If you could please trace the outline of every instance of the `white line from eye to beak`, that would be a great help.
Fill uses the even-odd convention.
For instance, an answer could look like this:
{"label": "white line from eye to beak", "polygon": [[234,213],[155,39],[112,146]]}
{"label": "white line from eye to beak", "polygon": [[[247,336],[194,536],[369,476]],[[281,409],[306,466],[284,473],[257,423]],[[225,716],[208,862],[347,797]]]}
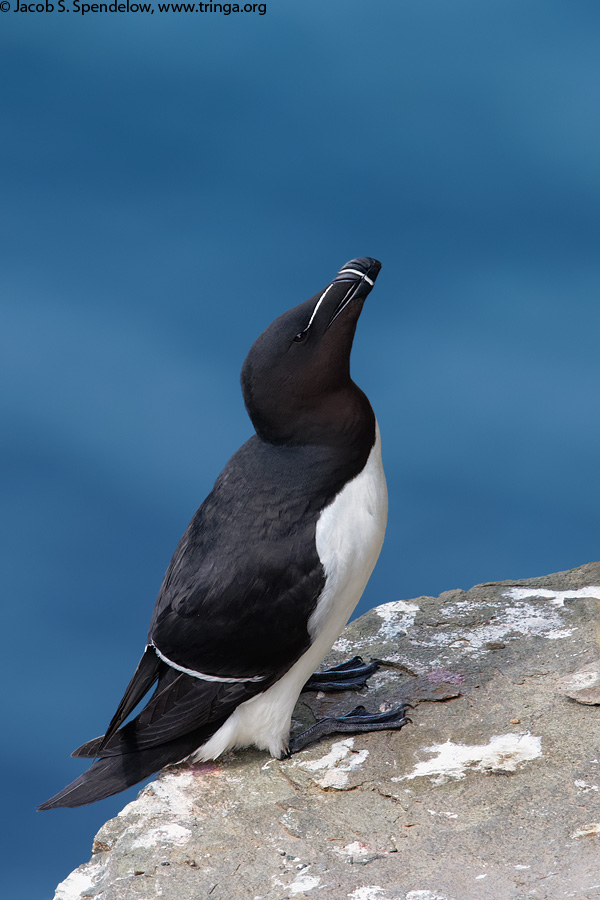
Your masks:
{"label": "white line from eye to beak", "polygon": [[310,327],[321,304],[327,294],[332,287],[333,283],[326,288],[317,302],[307,326],[305,330],[306,330]]}

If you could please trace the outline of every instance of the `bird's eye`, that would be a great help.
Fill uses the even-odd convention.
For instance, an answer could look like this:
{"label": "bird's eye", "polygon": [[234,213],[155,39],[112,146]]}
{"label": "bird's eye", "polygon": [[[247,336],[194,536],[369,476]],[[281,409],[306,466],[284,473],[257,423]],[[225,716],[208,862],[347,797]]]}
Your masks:
{"label": "bird's eye", "polygon": [[308,334],[308,329],[297,334],[294,339],[294,342],[301,342],[305,340]]}

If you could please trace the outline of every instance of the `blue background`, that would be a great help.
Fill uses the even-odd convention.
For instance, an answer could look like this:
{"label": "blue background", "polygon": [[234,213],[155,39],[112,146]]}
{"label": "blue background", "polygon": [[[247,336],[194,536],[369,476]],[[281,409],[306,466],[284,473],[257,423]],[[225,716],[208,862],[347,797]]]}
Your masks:
{"label": "blue background", "polygon": [[138,660],[156,593],[176,542],[225,461],[251,433],[238,386],[239,369],[252,340],[278,313],[315,293],[353,255],[374,255],[385,265],[362,316],[353,357],[353,375],[370,397],[380,420],[391,501],[387,541],[360,608],[489,580],[526,578],[598,559],[600,131],[600,8],[596,0],[373,0],[268,0],[267,15],[2,14],[1,266],[2,322],[0,332],[4,687],[2,755],[5,895],[13,900],[49,899],[58,881],[89,856],[93,835],[138,789],[83,810],[36,814],[33,808],[84,769],[68,752],[104,729]]}

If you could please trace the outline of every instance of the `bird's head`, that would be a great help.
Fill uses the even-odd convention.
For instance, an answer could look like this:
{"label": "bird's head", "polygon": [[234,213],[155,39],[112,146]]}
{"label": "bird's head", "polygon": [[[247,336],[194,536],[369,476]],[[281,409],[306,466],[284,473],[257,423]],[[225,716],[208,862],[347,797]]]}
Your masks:
{"label": "bird's head", "polygon": [[366,399],[350,379],[350,355],[356,326],[364,303],[382,266],[376,259],[361,256],[346,263],[330,283],[310,299],[279,316],[254,342],[243,365],[241,379],[245,404],[256,431],[261,439],[274,443],[311,443],[339,433],[357,413],[356,406],[358,395]]}

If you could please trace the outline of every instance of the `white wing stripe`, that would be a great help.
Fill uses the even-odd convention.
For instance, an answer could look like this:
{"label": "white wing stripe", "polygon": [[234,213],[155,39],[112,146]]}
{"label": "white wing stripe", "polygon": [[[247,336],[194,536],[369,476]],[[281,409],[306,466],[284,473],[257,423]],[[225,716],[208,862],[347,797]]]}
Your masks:
{"label": "white wing stripe", "polygon": [[193,670],[179,665],[168,658],[157,648],[155,644],[151,642],[149,646],[152,646],[156,653],[162,661],[178,671],[199,679],[211,682],[233,683],[256,682],[264,680],[267,676],[237,677],[223,677],[210,675]]}

